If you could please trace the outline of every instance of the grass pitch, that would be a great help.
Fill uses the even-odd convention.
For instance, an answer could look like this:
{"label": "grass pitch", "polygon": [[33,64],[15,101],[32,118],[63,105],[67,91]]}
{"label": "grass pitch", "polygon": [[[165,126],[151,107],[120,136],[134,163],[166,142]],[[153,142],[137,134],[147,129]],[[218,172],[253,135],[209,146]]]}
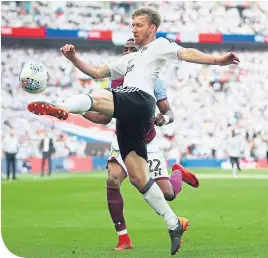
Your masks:
{"label": "grass pitch", "polygon": [[[125,215],[129,232],[135,249],[118,252],[111,251],[117,243],[117,237],[106,204],[105,172],[92,172],[94,173],[55,174],[50,178],[43,179],[33,175],[22,176],[15,182],[2,181],[2,237],[8,249],[17,256],[40,258],[47,257],[51,258],[68,257],[94,257],[99,258],[103,257],[160,258],[170,257],[170,243],[165,224],[160,217],[156,215],[144,201],[141,195],[126,181],[121,188],[125,202]],[[186,185],[175,201],[170,203],[176,214],[189,218],[191,225],[183,238],[183,245],[176,257],[201,257],[218,258],[223,257],[246,258],[268,257],[268,171],[245,171],[236,179],[231,178],[231,171],[215,170],[194,170],[200,177],[200,189],[194,189]]]}

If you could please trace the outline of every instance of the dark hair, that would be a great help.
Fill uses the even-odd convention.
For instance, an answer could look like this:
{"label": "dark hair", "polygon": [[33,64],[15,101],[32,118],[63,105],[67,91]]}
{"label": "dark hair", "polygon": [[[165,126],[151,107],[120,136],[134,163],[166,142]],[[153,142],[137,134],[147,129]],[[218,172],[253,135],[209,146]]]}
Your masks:
{"label": "dark hair", "polygon": [[151,23],[157,26],[155,27],[158,29],[161,23],[161,17],[158,11],[152,8],[141,8],[137,10],[132,14],[132,19],[133,19],[138,16],[142,16],[146,15]]}
{"label": "dark hair", "polygon": [[131,38],[126,41],[127,42],[134,41],[134,38]]}

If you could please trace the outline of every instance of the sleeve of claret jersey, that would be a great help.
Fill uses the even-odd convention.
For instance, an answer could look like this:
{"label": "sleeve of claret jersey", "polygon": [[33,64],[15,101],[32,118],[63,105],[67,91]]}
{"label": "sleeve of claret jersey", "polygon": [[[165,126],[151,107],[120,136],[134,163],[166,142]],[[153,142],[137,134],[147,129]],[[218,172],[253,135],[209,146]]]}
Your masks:
{"label": "sleeve of claret jersey", "polygon": [[159,41],[157,48],[158,50],[159,57],[167,61],[172,61],[170,62],[178,63],[178,61],[182,61],[178,58],[178,51],[183,48],[176,43],[166,38],[160,38]]}
{"label": "sleeve of claret jersey", "polygon": [[130,54],[122,56],[121,57],[115,60],[108,63],[107,62],[108,69],[109,67],[110,73],[111,75],[109,79],[112,80],[113,80],[124,77],[125,73],[126,73],[128,61],[129,61],[132,55]]}
{"label": "sleeve of claret jersey", "polygon": [[166,100],[167,99],[167,95],[166,88],[164,86],[163,81],[159,79],[156,84],[156,86],[154,92],[157,102],[159,102],[163,100]]}

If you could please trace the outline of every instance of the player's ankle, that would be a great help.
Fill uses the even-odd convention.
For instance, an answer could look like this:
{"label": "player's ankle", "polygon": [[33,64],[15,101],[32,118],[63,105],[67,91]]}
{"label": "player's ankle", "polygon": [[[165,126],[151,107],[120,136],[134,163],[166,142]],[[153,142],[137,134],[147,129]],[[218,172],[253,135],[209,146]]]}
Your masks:
{"label": "player's ankle", "polygon": [[123,243],[122,242],[124,243],[129,242],[130,242],[130,238],[128,234],[129,233],[124,233],[126,234],[118,235],[119,242]]}

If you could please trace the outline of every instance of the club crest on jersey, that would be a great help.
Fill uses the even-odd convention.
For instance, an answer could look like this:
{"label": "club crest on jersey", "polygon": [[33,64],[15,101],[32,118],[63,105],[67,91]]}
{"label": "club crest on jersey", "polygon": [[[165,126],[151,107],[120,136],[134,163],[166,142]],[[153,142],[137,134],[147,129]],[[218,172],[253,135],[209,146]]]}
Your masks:
{"label": "club crest on jersey", "polygon": [[110,154],[111,157],[116,158],[119,156],[119,152],[114,150],[112,150]]}
{"label": "club crest on jersey", "polygon": [[131,72],[135,65],[133,63],[132,65],[128,65],[127,68],[127,72],[126,70],[125,76],[130,72]]}

